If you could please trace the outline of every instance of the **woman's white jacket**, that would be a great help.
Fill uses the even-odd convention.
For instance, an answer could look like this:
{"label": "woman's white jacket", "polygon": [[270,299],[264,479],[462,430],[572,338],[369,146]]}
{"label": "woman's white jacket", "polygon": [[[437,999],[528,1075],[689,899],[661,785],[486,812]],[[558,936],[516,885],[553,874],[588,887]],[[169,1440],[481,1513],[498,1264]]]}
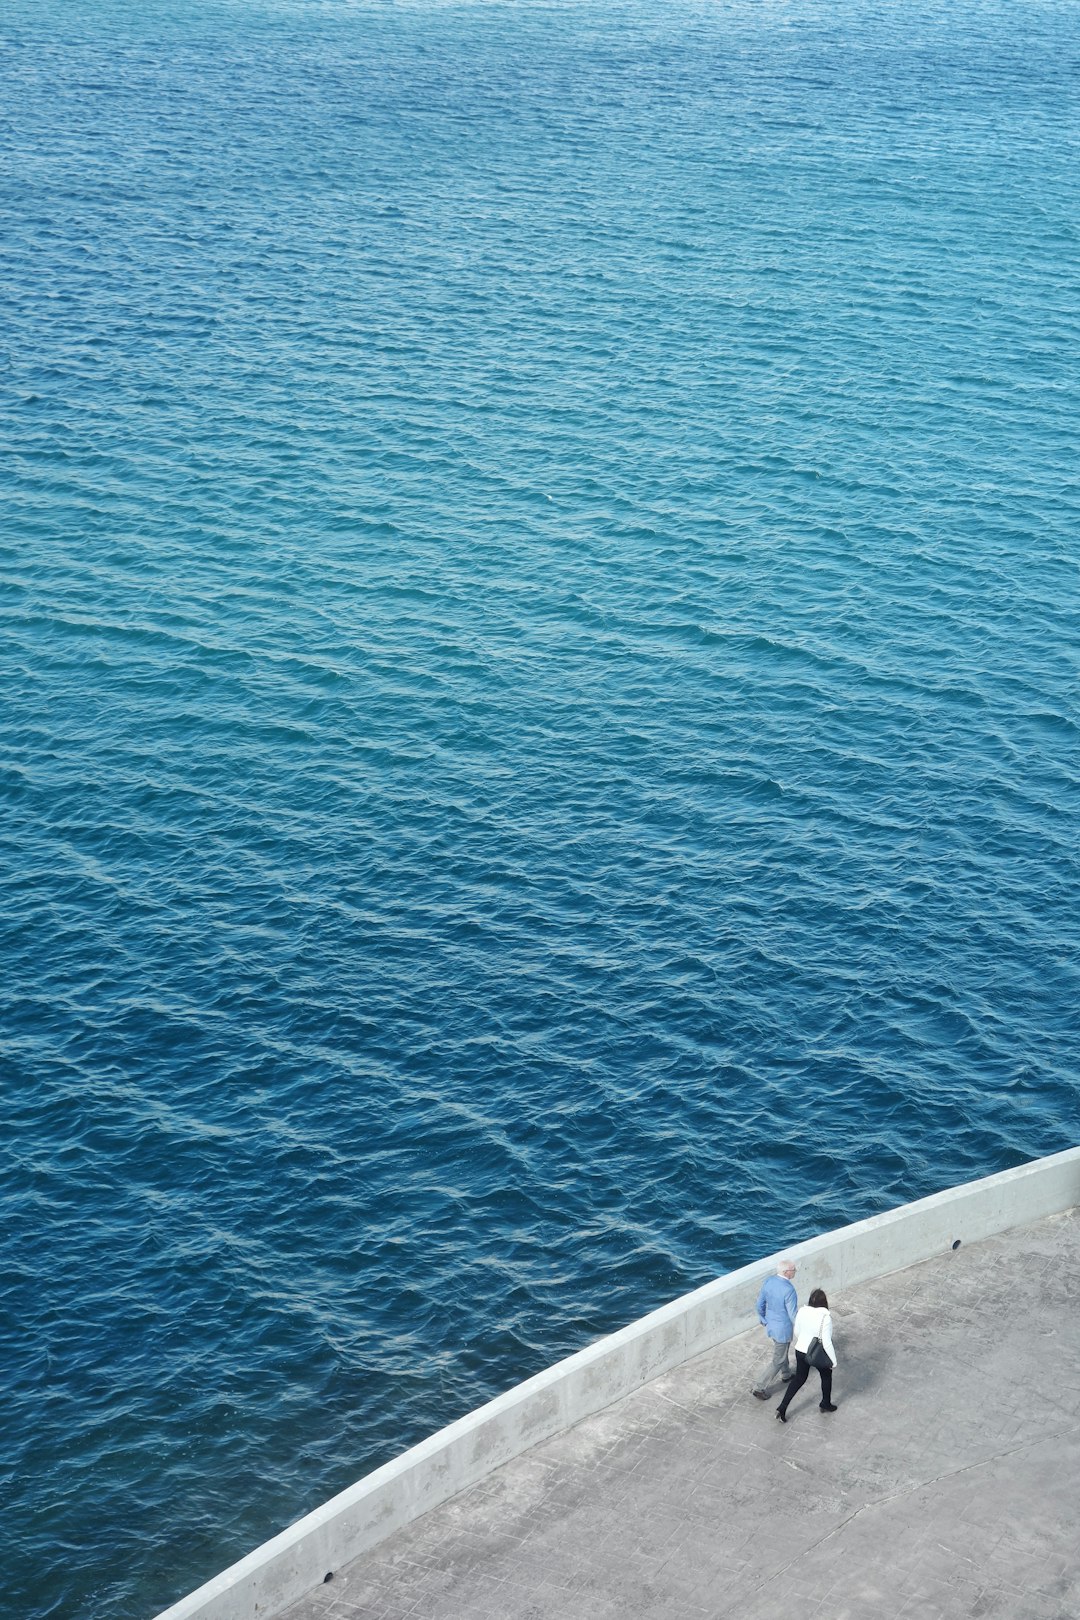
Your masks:
{"label": "woman's white jacket", "polygon": [[837,1361],[832,1336],[832,1322],[829,1310],[823,1307],[802,1306],[797,1310],[793,1330],[793,1347],[796,1352],[801,1351],[805,1353],[813,1337],[819,1337],[835,1368]]}

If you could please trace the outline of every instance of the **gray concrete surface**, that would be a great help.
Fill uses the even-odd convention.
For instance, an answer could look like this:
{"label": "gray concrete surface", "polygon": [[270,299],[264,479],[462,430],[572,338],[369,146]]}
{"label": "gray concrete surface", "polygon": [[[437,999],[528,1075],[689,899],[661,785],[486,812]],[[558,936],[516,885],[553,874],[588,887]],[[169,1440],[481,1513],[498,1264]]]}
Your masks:
{"label": "gray concrete surface", "polygon": [[[785,1427],[748,1390],[763,1347],[757,1332],[727,1341],[520,1457],[395,1534],[284,1612],[287,1620],[657,1620],[802,1620],[1076,1620],[1080,1615],[1080,1210],[984,1240],[831,1298],[838,1354],[833,1416],[819,1413],[816,1374],[793,1404]],[[816,1281],[806,1269],[796,1280],[803,1300]]]}

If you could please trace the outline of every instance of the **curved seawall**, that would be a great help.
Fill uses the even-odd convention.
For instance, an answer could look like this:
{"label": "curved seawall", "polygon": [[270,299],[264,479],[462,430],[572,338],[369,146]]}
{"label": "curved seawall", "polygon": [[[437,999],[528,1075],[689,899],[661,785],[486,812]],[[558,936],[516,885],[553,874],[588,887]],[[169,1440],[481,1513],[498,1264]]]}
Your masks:
{"label": "curved seawall", "polygon": [[[759,1284],[776,1262],[775,1254],[730,1273],[648,1315],[526,1381],[454,1423],[361,1480],[162,1613],[159,1620],[265,1620],[394,1531],[534,1445],[608,1405],[661,1373],[753,1326]],[[1080,1205],[1080,1148],[1076,1148],[949,1190],[786,1248],[815,1285],[841,1290],[905,1268],[961,1243],[980,1239]]]}

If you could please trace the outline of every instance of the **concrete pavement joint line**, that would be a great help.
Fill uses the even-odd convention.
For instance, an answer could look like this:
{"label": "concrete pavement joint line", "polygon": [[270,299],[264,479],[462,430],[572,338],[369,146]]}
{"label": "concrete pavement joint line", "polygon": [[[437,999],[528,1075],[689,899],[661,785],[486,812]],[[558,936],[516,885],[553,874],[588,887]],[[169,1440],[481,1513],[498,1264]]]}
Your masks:
{"label": "concrete pavement joint line", "polygon": [[[961,1575],[959,1579],[960,1584],[975,1587],[981,1592],[988,1591],[996,1596],[1009,1595],[1038,1603],[1041,1611],[1045,1616],[1045,1606],[1048,1601],[1042,1594],[1005,1582],[983,1581],[981,1586],[975,1581]],[[916,1590],[911,1593],[895,1616],[895,1620],[901,1620],[905,1612],[909,1611],[912,1604],[922,1604],[926,1593]],[[1025,1616],[1025,1620],[1040,1620],[1040,1617],[1030,1613]]]}
{"label": "concrete pavement joint line", "polygon": [[675,1400],[658,1389],[652,1391],[657,1397],[680,1410],[690,1417],[697,1428],[710,1428],[709,1424],[690,1408]]}
{"label": "concrete pavement joint line", "polygon": [[793,1459],[777,1455],[775,1451],[767,1448],[755,1441],[748,1441],[747,1446],[748,1450],[754,1451],[771,1463],[779,1463],[787,1466],[797,1472],[816,1478],[822,1477]]}
{"label": "concrete pavement joint line", "polygon": [[[905,1488],[861,1505],[814,1542],[802,1550],[753,1589],[751,1596],[756,1599],[767,1587],[845,1528],[864,1512],[889,1505],[946,1480],[957,1478],[1024,1451],[1042,1443],[1048,1436],[1040,1436],[1021,1445],[1003,1450],[988,1457],[954,1470],[948,1470],[924,1480],[918,1481]],[[717,1611],[719,1616],[734,1612],[730,1609]]]}
{"label": "concrete pavement joint line", "polygon": [[[936,1543],[939,1550],[954,1558],[958,1558],[975,1568],[979,1567],[976,1560],[956,1551],[955,1548],[950,1547],[940,1541]],[[978,1579],[984,1582],[985,1578],[980,1571]],[[967,1578],[962,1576],[959,1578]]]}

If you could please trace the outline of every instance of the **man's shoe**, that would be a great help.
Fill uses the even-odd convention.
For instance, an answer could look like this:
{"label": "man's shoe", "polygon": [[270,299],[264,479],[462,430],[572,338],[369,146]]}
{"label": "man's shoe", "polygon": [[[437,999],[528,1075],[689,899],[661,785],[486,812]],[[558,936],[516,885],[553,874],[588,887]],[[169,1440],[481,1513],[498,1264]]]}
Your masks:
{"label": "man's shoe", "polygon": [[761,1401],[767,1400],[767,1395],[765,1391],[758,1389],[753,1389],[752,1393],[754,1397]]}
{"label": "man's shoe", "polygon": [[820,1403],[819,1409],[823,1412],[829,1413],[837,1411],[837,1406],[833,1404]]}

